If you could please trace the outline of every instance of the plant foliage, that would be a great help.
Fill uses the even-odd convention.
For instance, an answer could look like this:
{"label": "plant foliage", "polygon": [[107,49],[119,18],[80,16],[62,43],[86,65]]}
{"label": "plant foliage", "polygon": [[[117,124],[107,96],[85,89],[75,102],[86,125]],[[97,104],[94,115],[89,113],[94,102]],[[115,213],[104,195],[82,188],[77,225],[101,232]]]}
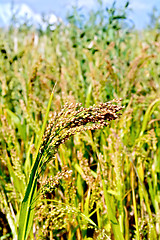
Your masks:
{"label": "plant foliage", "polygon": [[[127,18],[129,3],[122,9],[117,9],[115,2],[110,8],[104,8],[100,0],[99,9],[90,13],[86,19],[80,10],[74,9],[68,18],[68,25],[61,22],[52,30],[48,29],[44,32],[36,30],[26,24],[17,29],[12,26],[9,30],[0,29],[0,113],[1,117],[0,125],[0,239],[67,239],[71,240],[78,239],[159,239],[160,235],[160,100],[160,47],[157,21],[151,28],[139,32],[132,29]],[[120,105],[118,101],[112,99],[122,99]]]}

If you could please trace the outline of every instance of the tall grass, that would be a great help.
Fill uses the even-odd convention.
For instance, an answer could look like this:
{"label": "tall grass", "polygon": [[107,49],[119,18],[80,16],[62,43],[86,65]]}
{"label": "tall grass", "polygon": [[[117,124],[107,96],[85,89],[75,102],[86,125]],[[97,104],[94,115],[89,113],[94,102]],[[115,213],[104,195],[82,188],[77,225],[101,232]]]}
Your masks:
{"label": "tall grass", "polygon": [[[69,25],[65,26],[61,23],[53,31],[37,32],[24,26],[17,30],[12,28],[8,31],[1,30],[0,47],[0,113],[1,117],[0,128],[0,148],[1,152],[0,161],[0,239],[21,239],[140,239],[159,239],[160,235],[160,116],[160,90],[159,71],[160,60],[159,53],[160,47],[157,29],[144,30],[140,33],[126,28],[126,19],[127,3],[123,11],[118,11],[115,5],[106,11],[101,8],[96,12],[91,14],[89,20],[83,21],[76,11],[69,19]],[[103,128],[96,126],[99,116],[103,115],[102,103],[121,98],[124,108],[122,116],[109,124],[102,124]],[[58,133],[53,142],[54,148],[48,149],[41,160],[40,155],[40,145],[47,144],[48,135],[41,139],[49,118],[53,118],[54,132]],[[55,115],[65,105],[63,117]],[[91,125],[87,126],[88,122],[84,121],[84,116],[92,118]],[[75,132],[72,124],[77,119]],[[65,112],[68,106],[72,106],[70,112]],[[65,130],[58,131],[65,126]],[[52,92],[55,85],[54,95]],[[79,110],[80,101],[82,105]],[[97,110],[99,115],[95,114]]]}

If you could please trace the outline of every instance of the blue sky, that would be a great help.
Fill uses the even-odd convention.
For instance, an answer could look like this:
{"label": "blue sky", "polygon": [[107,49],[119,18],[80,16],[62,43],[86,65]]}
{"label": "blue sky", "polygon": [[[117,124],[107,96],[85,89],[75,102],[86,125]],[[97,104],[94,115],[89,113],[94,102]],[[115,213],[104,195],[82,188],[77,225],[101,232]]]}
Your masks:
{"label": "blue sky", "polygon": [[[94,8],[96,9],[96,5],[97,1],[95,0],[15,0],[11,2],[17,3],[25,3],[37,13],[48,12],[52,12],[63,19],[65,17],[66,13],[71,7],[72,6],[76,4],[80,7],[84,7],[84,9],[89,9],[87,10]],[[142,28],[148,23],[149,23],[149,17],[148,17],[152,10],[154,6],[158,8],[160,14],[160,0],[130,0],[130,7],[132,10],[130,13],[129,17],[133,20],[137,28],[141,29]],[[114,0],[102,0],[105,7],[110,6],[113,1]],[[117,0],[117,6],[124,6],[127,0]],[[10,0],[0,0],[0,3],[8,3],[12,1]]]}

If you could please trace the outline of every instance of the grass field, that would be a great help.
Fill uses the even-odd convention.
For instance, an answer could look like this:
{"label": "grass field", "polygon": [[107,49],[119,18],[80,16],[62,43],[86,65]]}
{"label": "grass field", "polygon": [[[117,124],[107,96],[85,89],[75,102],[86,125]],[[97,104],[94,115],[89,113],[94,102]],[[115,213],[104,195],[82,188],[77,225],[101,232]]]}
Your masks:
{"label": "grass field", "polygon": [[1,29],[0,46],[0,113],[1,117],[0,130],[0,239],[22,240],[27,239],[69,240],[132,239],[160,239],[160,39],[159,30],[155,28],[139,32],[128,28],[125,20],[126,16],[127,6],[119,14],[114,5],[107,12],[100,9],[96,12],[92,13],[87,21],[83,22],[80,15],[76,12],[68,18],[69,22],[67,26],[61,23],[53,31],[39,32],[25,26],[18,29],[12,27],[7,31]]}

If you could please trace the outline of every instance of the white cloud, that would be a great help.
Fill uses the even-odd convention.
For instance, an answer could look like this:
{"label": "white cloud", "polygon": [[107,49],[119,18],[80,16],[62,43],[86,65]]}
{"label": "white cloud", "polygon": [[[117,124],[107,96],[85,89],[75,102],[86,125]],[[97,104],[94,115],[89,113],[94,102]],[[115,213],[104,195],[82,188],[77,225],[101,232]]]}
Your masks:
{"label": "white cloud", "polygon": [[[6,3],[2,4],[0,4],[0,25],[5,26],[9,25],[13,14],[16,14],[16,18],[18,21],[18,23],[22,24],[26,21],[24,20],[28,20],[36,26],[40,26],[39,25],[44,29],[46,29],[47,25],[47,23],[44,23],[40,14],[34,12],[28,5],[24,4],[20,4],[16,3],[13,8],[12,10],[11,5],[12,4]],[[48,14],[47,17],[48,23],[52,25],[53,24],[57,22],[57,17],[53,14]]]}

